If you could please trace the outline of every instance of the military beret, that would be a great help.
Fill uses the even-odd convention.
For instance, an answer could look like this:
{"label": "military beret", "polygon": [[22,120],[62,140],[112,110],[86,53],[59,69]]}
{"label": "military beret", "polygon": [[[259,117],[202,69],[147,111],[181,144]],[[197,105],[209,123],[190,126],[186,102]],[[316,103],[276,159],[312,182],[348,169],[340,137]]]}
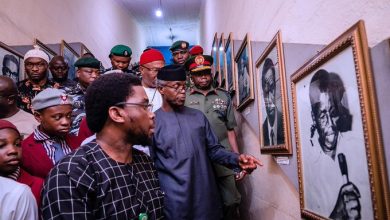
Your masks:
{"label": "military beret", "polygon": [[178,50],[188,50],[189,46],[189,43],[188,42],[179,40],[179,41],[174,42],[170,48],[168,49],[172,52]]}
{"label": "military beret", "polygon": [[125,45],[117,45],[113,47],[110,52],[110,58],[111,56],[112,55],[126,57],[130,57],[132,55],[132,51],[131,48]]}
{"label": "military beret", "polygon": [[159,51],[155,49],[148,49],[141,54],[140,59],[140,65],[146,64],[155,61],[165,61],[164,58],[163,54]]}
{"label": "military beret", "polygon": [[69,96],[62,90],[51,88],[47,88],[36,95],[32,101],[32,106],[33,110],[41,110],[50,107],[60,105],[73,105],[73,97]]}
{"label": "military beret", "polygon": [[211,70],[211,67],[213,63],[213,59],[212,56],[206,55],[196,55],[198,56],[193,56],[188,59],[187,60],[184,65],[186,69],[192,73],[201,71],[206,70]]}
{"label": "military beret", "polygon": [[204,52],[202,47],[200,45],[196,45],[192,47],[189,52],[191,55],[192,56],[199,55],[203,55],[203,51]]}
{"label": "military beret", "polygon": [[37,46],[34,46],[34,49],[32,49],[28,51],[27,52],[24,56],[24,60],[26,61],[27,59],[32,57],[36,58],[40,58],[44,60],[48,63],[50,62],[49,56]]}
{"label": "military beret", "polygon": [[174,64],[170,65],[165,66],[159,70],[157,75],[157,79],[167,81],[185,81],[186,79],[186,74],[185,70],[182,65]]}
{"label": "military beret", "polygon": [[82,57],[75,62],[74,66],[79,68],[86,67],[97,69],[100,69],[100,61],[95,58],[89,57]]}

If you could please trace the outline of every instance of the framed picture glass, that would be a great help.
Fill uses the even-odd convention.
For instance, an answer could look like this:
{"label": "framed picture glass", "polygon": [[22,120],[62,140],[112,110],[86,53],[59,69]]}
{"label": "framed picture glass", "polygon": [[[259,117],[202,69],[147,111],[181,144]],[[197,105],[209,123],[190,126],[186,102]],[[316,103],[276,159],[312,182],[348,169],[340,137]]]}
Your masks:
{"label": "framed picture glass", "polygon": [[253,83],[252,63],[251,56],[251,48],[249,36],[247,33],[235,58],[236,71],[236,75],[237,101],[237,110],[242,110],[250,103],[254,100]]}
{"label": "framed picture glass", "polygon": [[0,41],[0,61],[1,59],[0,66],[2,71],[2,75],[5,76],[12,78],[12,80],[16,83],[24,79],[25,78],[24,73],[24,60],[23,58],[24,56],[4,43]]}
{"label": "framed picture glass", "polygon": [[224,50],[224,46],[225,44],[224,35],[222,32],[220,39],[219,38],[218,49],[218,54],[219,66],[218,64],[219,70],[218,68],[219,74],[219,87],[224,88],[225,88],[226,78],[225,73]]}
{"label": "framed picture glass", "polygon": [[234,48],[233,39],[233,35],[234,34],[230,33],[226,41],[226,43],[224,49],[224,56],[225,64],[224,64],[226,76],[226,83],[225,83],[227,92],[228,91],[232,91],[235,90],[235,84],[234,79],[235,81],[234,75],[235,77],[234,58],[234,53],[233,55]]}
{"label": "framed picture glass", "polygon": [[214,77],[215,75],[218,70],[218,40],[217,33],[215,33],[213,40],[212,46],[211,55],[213,58],[213,69],[212,71]]}
{"label": "framed picture glass", "polygon": [[68,73],[68,77],[69,79],[73,79],[76,77],[75,72],[76,74],[76,70],[74,64],[80,56],[78,55],[76,51],[71,48],[70,45],[63,40],[62,39],[61,46],[61,54],[64,58],[65,60],[68,64],[69,68]]}
{"label": "framed picture glass", "polygon": [[297,147],[298,168],[300,192],[300,203],[303,218],[310,219],[389,219],[389,194],[387,178],[385,170],[383,147],[377,112],[376,96],[372,76],[366,35],[363,21],[359,21],[305,64],[291,76],[295,135]]}
{"label": "framed picture glass", "polygon": [[275,36],[256,62],[256,75],[255,80],[257,84],[257,96],[258,104],[260,140],[260,148],[262,153],[277,154],[290,154],[292,153],[290,133],[290,128],[288,102],[286,81],[283,50],[280,30]]}
{"label": "framed picture glass", "polygon": [[83,44],[81,44],[81,49],[80,56],[82,56],[86,53],[91,53],[91,51]]}

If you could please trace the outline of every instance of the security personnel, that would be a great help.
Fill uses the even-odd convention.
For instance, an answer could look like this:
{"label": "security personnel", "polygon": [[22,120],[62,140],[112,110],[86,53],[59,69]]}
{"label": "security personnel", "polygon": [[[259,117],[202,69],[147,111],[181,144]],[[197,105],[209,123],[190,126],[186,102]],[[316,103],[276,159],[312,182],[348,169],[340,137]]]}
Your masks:
{"label": "security personnel", "polygon": [[[217,136],[220,142],[225,148],[234,152],[239,153],[237,144],[236,135],[234,129],[237,125],[235,119],[232,105],[232,101],[228,93],[222,89],[212,87],[212,80],[211,67],[213,63],[213,57],[206,55],[198,55],[192,57],[185,62],[186,71],[190,71],[191,78],[195,86],[188,91],[187,90],[185,105],[189,107],[197,109],[203,112],[209,121],[213,130]],[[224,219],[234,219],[236,216],[241,197],[236,187],[234,172],[231,170],[219,165],[214,164],[214,168],[217,176],[217,181],[220,193],[222,197],[224,205]]]}
{"label": "security personnel", "polygon": [[135,74],[134,71],[130,70],[129,67],[131,59],[132,52],[131,48],[125,45],[116,45],[111,49],[109,57],[111,61],[112,67],[105,70],[104,72],[108,72],[109,71],[118,69],[123,71],[124,73],[128,73]]}
{"label": "security personnel", "polygon": [[190,55],[189,50],[189,43],[185,41],[180,40],[175,42],[174,42],[170,48],[168,49],[171,51],[173,59],[173,63],[176,64],[184,65],[185,61],[187,60]]}

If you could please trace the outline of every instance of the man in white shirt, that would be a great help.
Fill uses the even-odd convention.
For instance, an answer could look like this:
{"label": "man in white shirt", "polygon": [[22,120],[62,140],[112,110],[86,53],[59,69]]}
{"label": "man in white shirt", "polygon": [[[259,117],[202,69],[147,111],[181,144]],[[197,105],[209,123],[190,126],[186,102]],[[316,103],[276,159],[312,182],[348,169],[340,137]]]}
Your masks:
{"label": "man in white shirt", "polygon": [[153,112],[160,108],[162,104],[162,99],[161,95],[156,88],[156,79],[158,70],[165,66],[165,62],[164,57],[162,53],[155,49],[147,49],[141,54],[140,59],[140,65],[139,69],[141,73],[142,77],[142,84],[149,99],[149,100],[153,105]]}
{"label": "man in white shirt", "polygon": [[0,219],[26,220],[38,220],[38,210],[37,206],[36,201],[30,189],[27,185],[19,183],[9,178],[0,177]]}
{"label": "man in white shirt", "polygon": [[31,134],[34,130],[39,124],[32,114],[28,113],[17,107],[17,101],[18,93],[16,85],[11,78],[4,76],[0,76],[0,118],[8,121],[14,124],[23,137],[26,137]]}

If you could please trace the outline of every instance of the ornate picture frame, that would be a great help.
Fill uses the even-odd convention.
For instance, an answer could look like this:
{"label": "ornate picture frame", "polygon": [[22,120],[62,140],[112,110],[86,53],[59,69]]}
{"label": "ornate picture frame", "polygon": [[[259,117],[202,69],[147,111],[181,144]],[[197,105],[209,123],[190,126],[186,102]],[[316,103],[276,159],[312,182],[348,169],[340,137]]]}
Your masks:
{"label": "ornate picture frame", "polygon": [[1,62],[0,63],[1,75],[9,77],[16,83],[17,83],[22,80],[25,79],[24,68],[24,56],[6,44],[2,42],[0,42],[0,58]]}
{"label": "ornate picture frame", "polygon": [[363,21],[359,21],[305,64],[291,76],[295,135],[297,149],[300,202],[302,217],[309,219],[326,219],[330,218],[341,219],[352,217],[359,219],[389,219],[389,193],[387,175],[385,165],[382,140],[378,116],[377,105],[366,35]]}
{"label": "ornate picture frame", "polygon": [[69,68],[68,73],[68,78],[70,79],[74,79],[76,76],[76,70],[74,64],[80,56],[70,45],[63,40],[61,42],[61,46],[60,50],[61,52],[61,56],[63,56],[65,60],[68,64]]}
{"label": "ornate picture frame", "polygon": [[225,69],[224,54],[224,50],[225,42],[224,35],[222,32],[218,45],[218,59],[219,63],[218,67],[219,77],[218,76],[219,83],[219,87],[224,88],[225,88],[226,80],[226,78],[225,73],[226,75]]}
{"label": "ornate picture frame", "polygon": [[256,62],[256,72],[255,80],[257,84],[257,93],[256,97],[258,101],[259,136],[261,153],[268,154],[292,154],[290,131],[289,109],[288,104],[287,87],[283,49],[280,30],[279,30]]}
{"label": "ornate picture frame", "polygon": [[233,54],[234,49],[233,34],[234,33],[230,32],[225,44],[224,49],[224,60],[225,64],[224,64],[226,76],[226,81],[225,86],[226,84],[226,90],[230,92],[235,90],[235,77],[234,58],[234,52]]}
{"label": "ornate picture frame", "polygon": [[249,34],[246,35],[236,55],[235,60],[236,76],[235,74],[236,80],[236,85],[237,91],[236,89],[237,110],[241,111],[249,104],[254,101],[254,97],[252,63],[251,45],[250,43]]}

